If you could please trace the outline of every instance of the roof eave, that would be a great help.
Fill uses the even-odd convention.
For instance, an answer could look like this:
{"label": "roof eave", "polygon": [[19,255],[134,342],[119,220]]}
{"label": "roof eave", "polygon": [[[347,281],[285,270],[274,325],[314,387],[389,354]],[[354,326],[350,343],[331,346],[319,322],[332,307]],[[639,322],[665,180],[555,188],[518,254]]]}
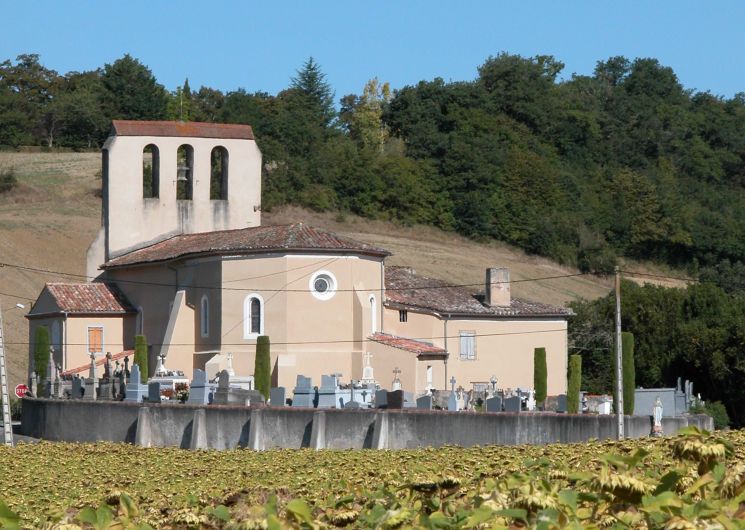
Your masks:
{"label": "roof eave", "polygon": [[576,315],[573,313],[552,313],[530,314],[523,314],[501,315],[497,314],[451,311],[446,309],[425,307],[397,302],[385,301],[384,306],[393,309],[400,309],[413,311],[430,314],[439,317],[447,315],[448,319],[456,318],[501,320],[506,319],[555,318],[568,318]]}

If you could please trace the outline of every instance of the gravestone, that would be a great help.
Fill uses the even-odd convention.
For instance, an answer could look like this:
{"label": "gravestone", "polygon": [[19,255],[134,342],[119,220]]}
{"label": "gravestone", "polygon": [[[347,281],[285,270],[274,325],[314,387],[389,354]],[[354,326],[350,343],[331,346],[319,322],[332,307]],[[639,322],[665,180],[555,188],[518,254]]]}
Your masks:
{"label": "gravestone", "polygon": [[387,393],[386,397],[387,409],[400,409],[404,408],[404,394],[403,390],[395,390]]}
{"label": "gravestone", "polygon": [[431,395],[425,395],[416,399],[416,408],[426,410],[432,410],[433,404],[433,399]]}
{"label": "gravestone", "polygon": [[88,378],[84,380],[85,390],[83,397],[83,399],[88,400],[96,400],[97,396],[98,385],[98,381],[95,379]]}
{"label": "gravestone", "polygon": [[388,391],[383,389],[375,391],[375,408],[387,408],[387,397]]}
{"label": "gravestone", "polygon": [[568,411],[567,402],[567,398],[566,394],[561,394],[557,396],[557,401],[556,412],[561,413],[565,413]]}
{"label": "gravestone", "polygon": [[406,392],[405,390],[404,395],[404,402],[403,404],[404,408],[416,408],[416,399],[414,398],[414,394],[411,392]]}
{"label": "gravestone", "polygon": [[193,373],[193,378],[189,390],[189,396],[186,403],[203,405],[208,404],[212,401],[213,387],[208,382],[206,372],[200,369],[195,369]]}
{"label": "gravestone", "polygon": [[451,392],[448,399],[448,411],[459,411],[459,402],[458,400],[455,392]]}
{"label": "gravestone", "polygon": [[345,409],[358,409],[362,408],[362,404],[359,402],[352,400],[351,400],[347,402],[343,405],[344,410]]}
{"label": "gravestone", "polygon": [[317,408],[339,408],[339,404],[337,401],[338,382],[336,376],[332,375],[322,375],[321,381],[321,385],[318,390],[318,401]]}
{"label": "gravestone", "polygon": [[514,396],[504,399],[504,412],[513,412],[517,413],[521,412],[521,398],[518,396]]}
{"label": "gravestone", "polygon": [[133,364],[129,380],[126,386],[126,394],[125,401],[132,402],[142,402],[147,394],[147,386],[140,384],[140,369],[137,364]]}
{"label": "gravestone", "polygon": [[486,412],[502,412],[502,399],[499,395],[486,399]]}
{"label": "gravestone", "polygon": [[274,407],[284,407],[286,404],[286,389],[283,387],[270,388],[270,405]]}
{"label": "gravestone", "polygon": [[312,382],[311,378],[301,375],[297,375],[296,382],[296,386],[294,390],[292,405],[294,407],[303,407],[310,408],[314,407],[315,396],[316,392],[312,386]]}
{"label": "gravestone", "polygon": [[83,391],[82,381],[77,375],[72,379],[72,383],[71,398],[74,399],[81,399]]}
{"label": "gravestone", "polygon": [[213,404],[224,405],[241,405],[246,406],[261,405],[265,404],[265,400],[262,394],[256,390],[248,390],[241,388],[230,386],[230,375],[226,370],[222,370],[218,377],[218,386],[213,399]]}
{"label": "gravestone", "polygon": [[99,389],[98,398],[102,400],[113,400],[114,396],[113,395],[113,386],[114,386],[112,381],[107,379],[103,379],[99,384]]}
{"label": "gravestone", "polygon": [[160,382],[150,382],[148,385],[148,392],[147,401],[153,403],[161,403],[161,387]]}

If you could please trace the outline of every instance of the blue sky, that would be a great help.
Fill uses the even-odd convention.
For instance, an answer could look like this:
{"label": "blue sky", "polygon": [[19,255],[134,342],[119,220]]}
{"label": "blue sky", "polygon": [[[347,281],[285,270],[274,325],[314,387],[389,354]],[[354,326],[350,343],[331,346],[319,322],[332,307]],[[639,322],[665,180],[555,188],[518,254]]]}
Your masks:
{"label": "blue sky", "polygon": [[365,1],[170,1],[142,0],[122,1],[6,1],[3,5],[3,26],[0,35],[0,61],[24,53],[39,53],[44,64],[61,72],[92,69],[129,53],[148,65],[165,86],[174,90],[188,76],[193,89],[205,84],[225,91],[242,87],[249,91],[261,90],[274,93],[286,87],[295,71],[311,54],[321,65],[338,98],[347,93],[360,93],[366,80],[376,76],[396,88],[438,76],[448,80],[470,80],[487,57],[503,51],[529,56],[540,54],[553,55],[567,64],[562,76],[591,73],[597,61],[615,55],[656,58],[674,69],[685,87],[730,97],[745,89],[745,2],[661,1],[487,1],[465,0],[448,2],[433,0]]}

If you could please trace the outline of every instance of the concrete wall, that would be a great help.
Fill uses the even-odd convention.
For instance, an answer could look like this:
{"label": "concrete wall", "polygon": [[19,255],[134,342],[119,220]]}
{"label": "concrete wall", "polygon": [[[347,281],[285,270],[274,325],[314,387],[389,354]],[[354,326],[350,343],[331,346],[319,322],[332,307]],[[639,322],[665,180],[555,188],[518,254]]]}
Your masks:
{"label": "concrete wall", "polygon": [[[142,404],[119,402],[90,402],[78,400],[52,400],[27,398],[23,400],[22,434],[51,441],[85,442],[110,441],[133,443],[144,446],[166,446],[221,449],[244,447],[259,450],[274,448],[357,449],[365,448],[400,449],[451,444],[463,446],[494,444],[502,445],[564,443],[584,442],[590,439],[614,439],[616,430],[616,418],[612,416],[551,414],[470,413],[406,410],[399,411],[272,408],[257,408],[226,406],[192,406],[176,404]],[[714,424],[709,416],[697,416],[663,419],[664,434],[671,435],[689,424],[712,430]],[[649,436],[652,420],[646,416],[626,416],[625,430],[629,439]]]}

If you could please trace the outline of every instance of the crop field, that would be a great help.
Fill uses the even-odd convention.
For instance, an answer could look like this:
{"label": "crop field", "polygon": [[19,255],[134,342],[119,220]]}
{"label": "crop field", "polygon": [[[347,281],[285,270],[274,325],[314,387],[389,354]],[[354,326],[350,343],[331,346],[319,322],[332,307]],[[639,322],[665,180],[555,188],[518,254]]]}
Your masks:
{"label": "crop field", "polygon": [[0,449],[0,527],[51,528],[312,528],[335,527],[370,528],[642,528],[745,528],[745,430],[712,435],[693,429],[675,438],[568,445],[423,449],[399,451],[344,451],[276,450],[260,452],[238,449],[230,451],[190,451],[106,443],[90,444],[45,443]]}

